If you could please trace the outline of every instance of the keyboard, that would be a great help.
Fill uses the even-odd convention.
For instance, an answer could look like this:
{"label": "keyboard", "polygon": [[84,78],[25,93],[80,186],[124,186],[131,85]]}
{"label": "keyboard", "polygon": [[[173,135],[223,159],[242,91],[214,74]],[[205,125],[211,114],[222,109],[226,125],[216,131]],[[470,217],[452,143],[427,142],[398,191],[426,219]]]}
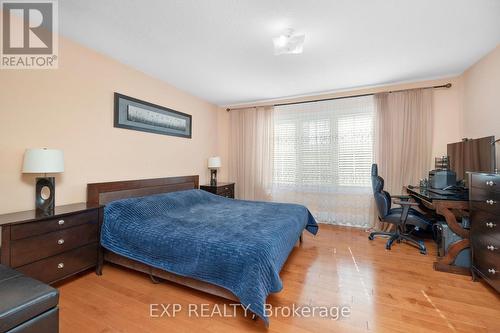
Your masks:
{"label": "keyboard", "polygon": [[428,189],[428,191],[433,193],[445,196],[451,196],[456,195],[461,193],[463,191],[457,190],[451,190],[433,189]]}

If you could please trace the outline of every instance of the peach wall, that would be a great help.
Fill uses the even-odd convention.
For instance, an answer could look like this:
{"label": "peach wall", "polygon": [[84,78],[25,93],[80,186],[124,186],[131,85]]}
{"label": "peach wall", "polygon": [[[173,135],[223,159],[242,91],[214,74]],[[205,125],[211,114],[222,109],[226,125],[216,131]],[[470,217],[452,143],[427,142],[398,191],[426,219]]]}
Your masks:
{"label": "peach wall", "polygon": [[[205,162],[209,156],[216,154],[217,138],[214,134],[217,126],[217,107],[160,81],[64,38],[60,38],[59,70],[0,70],[0,185],[2,192],[0,203],[0,214],[34,208],[34,176],[21,174],[22,158],[26,148],[48,147],[62,149],[65,154],[66,171],[56,177],[56,204],[62,204],[86,201],[86,183],[93,182],[199,174],[203,183],[209,177]],[[113,95],[114,91],[193,115],[193,138],[189,139],[114,128],[113,123]]]}
{"label": "peach wall", "polygon": [[[500,136],[500,45],[497,48],[487,55],[474,65],[465,71],[463,76],[464,88],[464,95],[463,99],[464,111],[463,132],[465,137],[471,138],[475,138],[493,135],[498,139]],[[500,144],[497,144],[497,160],[500,164]]]}
{"label": "peach wall", "polygon": [[[462,102],[463,84],[461,76],[445,79],[424,81],[384,86],[371,87],[360,89],[318,95],[259,102],[248,104],[241,104],[236,107],[268,105],[283,103],[304,101],[318,99],[365,94],[430,86],[441,85],[449,82],[452,83],[452,87],[448,89],[435,89],[433,101],[434,117],[432,157],[446,155],[447,143],[459,141],[462,137]],[[218,142],[218,151],[222,158],[227,161],[229,148],[229,143],[227,139],[229,135],[229,114],[226,109],[221,107],[218,111],[218,131],[220,135]],[[222,176],[227,181],[227,173],[223,173]],[[432,170],[434,163],[428,167]],[[233,110],[232,112],[238,112],[238,110]]]}
{"label": "peach wall", "polygon": [[218,178],[222,181],[228,181],[228,170],[229,148],[229,139],[230,135],[229,128],[230,124],[229,119],[229,112],[227,112],[225,107],[219,107],[217,111],[217,148],[218,154],[221,158],[222,167],[218,170]]}
{"label": "peach wall", "polygon": [[[460,141],[462,137],[461,127],[462,119],[462,98],[463,84],[462,79],[460,77],[449,80],[452,84],[452,88],[444,90],[442,89],[434,89],[433,107],[434,111],[432,155],[434,157],[442,156],[447,154],[447,145],[448,143]],[[434,163],[432,160],[430,168],[434,170]]]}

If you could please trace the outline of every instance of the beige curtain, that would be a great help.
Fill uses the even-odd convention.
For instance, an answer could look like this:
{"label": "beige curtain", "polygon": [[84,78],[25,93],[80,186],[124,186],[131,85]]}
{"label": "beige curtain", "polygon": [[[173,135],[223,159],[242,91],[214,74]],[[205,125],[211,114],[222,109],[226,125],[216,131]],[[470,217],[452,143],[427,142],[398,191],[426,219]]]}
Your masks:
{"label": "beige curtain", "polygon": [[263,107],[251,108],[240,110],[232,110],[230,113],[230,125],[229,176],[231,180],[236,182],[235,194],[237,199],[254,200],[270,200],[270,190],[272,179],[273,129],[273,115],[272,117],[273,106],[268,107]]}
{"label": "beige curtain", "polygon": [[[393,195],[402,194],[404,185],[418,184],[419,180],[428,177],[428,172],[431,165],[433,122],[433,110],[432,105],[433,93],[432,89],[416,89],[390,93],[375,94],[376,119],[375,142],[375,160],[379,167],[379,174],[385,179],[385,189]],[[377,225],[382,229],[387,229],[386,225]]]}

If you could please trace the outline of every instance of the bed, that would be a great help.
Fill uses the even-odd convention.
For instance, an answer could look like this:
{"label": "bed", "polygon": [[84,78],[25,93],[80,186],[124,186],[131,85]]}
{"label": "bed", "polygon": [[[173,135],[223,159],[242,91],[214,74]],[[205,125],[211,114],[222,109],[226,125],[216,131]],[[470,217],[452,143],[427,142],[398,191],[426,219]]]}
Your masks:
{"label": "bed", "polygon": [[198,176],[187,176],[154,179],[88,184],[88,202],[106,205],[101,232],[100,274],[104,260],[147,273],[154,277],[159,277],[238,302],[249,307],[250,311],[269,323],[264,311],[264,304],[268,295],[283,289],[279,273],[290,253],[301,236],[304,229],[316,235],[318,227],[314,219],[305,207],[298,205],[236,200],[221,197],[198,189]]}

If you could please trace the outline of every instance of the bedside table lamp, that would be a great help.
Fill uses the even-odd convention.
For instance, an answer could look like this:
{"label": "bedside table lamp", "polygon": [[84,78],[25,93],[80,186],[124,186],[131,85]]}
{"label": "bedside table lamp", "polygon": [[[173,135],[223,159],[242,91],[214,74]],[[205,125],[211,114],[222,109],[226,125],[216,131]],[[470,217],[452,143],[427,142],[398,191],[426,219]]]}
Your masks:
{"label": "bedside table lamp", "polygon": [[211,171],[210,184],[212,185],[216,185],[217,183],[217,169],[221,167],[221,161],[220,157],[210,157],[208,160],[208,167]]}
{"label": "bedside table lamp", "polygon": [[45,149],[27,149],[24,155],[24,159],[22,173],[31,173],[44,174],[44,177],[36,177],[36,189],[35,200],[36,210],[45,213],[50,213],[54,211],[55,203],[55,177],[47,177],[47,173],[60,173],[64,171],[64,163],[63,152],[60,150],[43,148]]}

